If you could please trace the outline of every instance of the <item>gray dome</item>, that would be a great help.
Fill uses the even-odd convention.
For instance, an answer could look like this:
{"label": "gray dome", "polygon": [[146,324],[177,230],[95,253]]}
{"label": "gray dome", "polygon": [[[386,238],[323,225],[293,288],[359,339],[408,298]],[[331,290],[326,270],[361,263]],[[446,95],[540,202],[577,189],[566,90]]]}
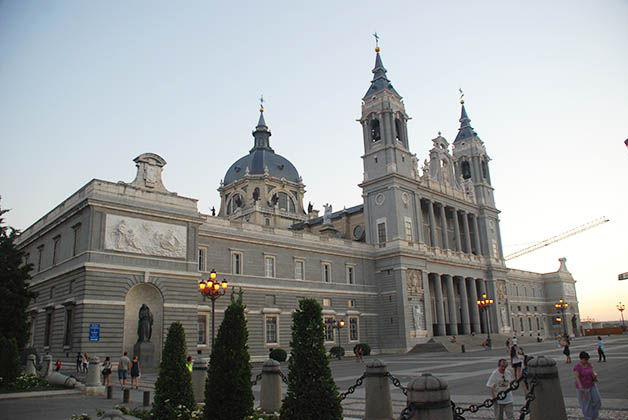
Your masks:
{"label": "gray dome", "polygon": [[273,177],[278,178],[284,178],[288,181],[297,183],[300,182],[300,177],[296,169],[292,163],[285,158],[271,150],[264,148],[254,148],[249,154],[237,160],[228,170],[224,178],[224,185],[228,185],[235,181],[241,179],[245,176],[247,167],[250,175],[263,175],[267,166],[268,174]]}

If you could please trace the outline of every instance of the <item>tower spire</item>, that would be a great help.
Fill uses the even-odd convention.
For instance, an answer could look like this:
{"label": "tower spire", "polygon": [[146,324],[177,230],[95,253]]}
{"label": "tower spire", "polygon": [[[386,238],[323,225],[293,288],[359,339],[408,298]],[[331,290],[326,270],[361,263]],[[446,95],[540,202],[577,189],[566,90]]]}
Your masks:
{"label": "tower spire", "polygon": [[269,143],[269,138],[271,134],[270,130],[269,130],[264,118],[264,109],[263,105],[264,101],[263,94],[260,98],[260,108],[259,110],[260,114],[258,122],[256,127],[252,134],[253,134],[254,138],[254,147],[250,150],[252,151],[256,149],[266,149],[270,151],[273,151]]}
{"label": "tower spire", "polygon": [[459,131],[454,141],[454,143],[470,137],[477,136],[477,134],[471,126],[470,123],[471,119],[468,117],[464,103],[466,102],[462,98],[465,96],[461,89],[458,90],[461,92],[461,99],[460,98],[461,109],[460,126]]}
{"label": "tower spire", "polygon": [[388,89],[395,93],[396,95],[401,96],[395,90],[386,75],[387,71],[382,62],[380,54],[380,48],[378,44],[379,39],[379,35],[375,32],[373,35],[376,41],[376,45],[375,49],[376,55],[375,65],[372,71],[374,76],[371,82],[371,85],[367,91],[365,97],[369,96],[383,89]]}

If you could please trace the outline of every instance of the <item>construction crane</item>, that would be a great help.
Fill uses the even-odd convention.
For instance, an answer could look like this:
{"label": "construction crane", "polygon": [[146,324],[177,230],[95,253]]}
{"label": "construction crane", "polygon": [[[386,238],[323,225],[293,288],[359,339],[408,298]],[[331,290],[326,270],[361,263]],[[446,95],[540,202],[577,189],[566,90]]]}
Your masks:
{"label": "construction crane", "polygon": [[504,260],[508,261],[536,250],[552,244],[574,235],[593,228],[609,221],[609,219],[603,216],[599,218],[567,231],[539,242],[535,244],[506,256]]}

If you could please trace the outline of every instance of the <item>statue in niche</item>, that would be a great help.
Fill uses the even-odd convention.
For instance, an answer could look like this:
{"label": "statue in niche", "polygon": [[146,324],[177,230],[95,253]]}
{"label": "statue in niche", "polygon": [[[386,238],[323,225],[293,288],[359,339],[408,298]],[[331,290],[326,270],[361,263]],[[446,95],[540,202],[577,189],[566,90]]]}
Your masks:
{"label": "statue in niche", "polygon": [[256,187],[254,190],[253,195],[252,194],[253,201],[258,201],[260,197],[260,192],[259,188]]}
{"label": "statue in niche", "polygon": [[508,321],[507,316],[506,309],[507,308],[503,307],[501,309],[501,316],[502,324],[504,327],[508,325]]}
{"label": "statue in niche", "polygon": [[234,198],[234,204],[236,208],[238,208],[242,206],[242,199],[240,195],[238,194],[236,194]]}
{"label": "statue in niche", "polygon": [[415,304],[413,307],[413,313],[412,311],[414,328],[416,330],[424,329],[422,328],[423,322],[423,316],[421,306],[420,304]]}
{"label": "statue in niche", "polygon": [[149,342],[152,335],[153,315],[149,308],[146,304],[143,304],[140,309],[139,312],[138,331],[137,329],[138,337],[138,343],[145,342]]}

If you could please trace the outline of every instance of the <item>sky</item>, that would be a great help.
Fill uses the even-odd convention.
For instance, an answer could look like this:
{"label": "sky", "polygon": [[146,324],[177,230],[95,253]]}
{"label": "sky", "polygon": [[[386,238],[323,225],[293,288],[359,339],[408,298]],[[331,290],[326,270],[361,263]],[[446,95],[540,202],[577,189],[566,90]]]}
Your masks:
{"label": "sky", "polygon": [[576,280],[581,318],[619,320],[618,301],[628,302],[628,281],[617,281],[618,274],[628,271],[627,181],[628,150],[623,143],[628,137],[628,1],[416,1],[219,2],[213,1],[62,1],[0,0],[0,205],[11,210],[5,217],[7,224],[23,230],[92,179],[132,182],[136,170],[132,159],[144,152],[157,153],[167,161],[163,176],[166,189],[198,200],[199,212],[221,205],[217,189],[229,166],[252,148],[260,95],[264,95],[265,119],[272,132],[271,146],[295,165],[306,185],[305,201],[320,209],[329,202],[335,211],[361,203],[362,159],[361,100],[370,83],[375,56],[373,32],[379,33],[382,59],[395,89],[403,96],[409,120],[410,149],[422,163],[439,131],[452,143],[460,125],[459,87],[463,89],[471,124],[487,147],[505,255],[605,215],[610,222],[508,262],[508,267],[539,272],[557,271],[561,256]]}

